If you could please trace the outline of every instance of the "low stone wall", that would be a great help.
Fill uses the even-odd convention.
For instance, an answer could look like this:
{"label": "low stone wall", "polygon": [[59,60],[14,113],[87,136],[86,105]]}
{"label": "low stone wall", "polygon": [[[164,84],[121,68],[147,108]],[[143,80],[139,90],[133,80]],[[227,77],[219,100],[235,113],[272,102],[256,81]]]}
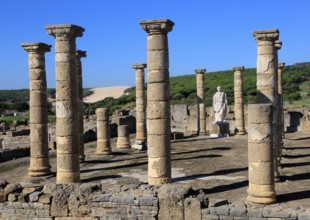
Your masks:
{"label": "low stone wall", "polygon": [[0,162],[3,162],[18,158],[30,156],[30,148],[28,147],[22,147],[24,148],[19,148],[11,149],[0,151]]}
{"label": "low stone wall", "polygon": [[7,136],[10,137],[25,136],[30,134],[30,129],[22,129],[24,130],[12,131],[7,132]]}
{"label": "low stone wall", "polygon": [[202,190],[196,191],[185,185],[177,184],[169,184],[158,187],[149,186],[145,184],[117,185],[106,185],[94,183],[59,185],[54,184],[22,186],[18,184],[9,184],[0,180],[0,219],[21,219],[26,220],[30,219],[43,220],[63,220],[84,219],[88,220],[99,219],[162,219],[166,220],[175,219],[187,220],[220,219],[240,220],[246,219],[265,220],[269,219],[306,220],[310,220],[310,209],[299,207],[295,209],[286,209],[280,204],[266,206],[249,204],[241,202],[230,203],[226,200],[209,200]]}

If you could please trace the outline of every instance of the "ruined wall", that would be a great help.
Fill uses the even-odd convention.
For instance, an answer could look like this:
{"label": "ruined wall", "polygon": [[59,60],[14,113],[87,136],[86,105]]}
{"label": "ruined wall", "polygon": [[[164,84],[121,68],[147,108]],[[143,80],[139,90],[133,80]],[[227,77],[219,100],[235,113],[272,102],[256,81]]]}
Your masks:
{"label": "ruined wall", "polygon": [[269,219],[306,220],[310,220],[310,210],[302,207],[296,207],[296,209],[290,209],[284,208],[281,204],[269,205],[269,206],[249,204],[245,202],[228,202],[226,199],[218,200],[209,199],[203,190],[194,190],[188,186],[183,184],[169,184],[158,187],[150,186],[146,184],[116,185],[106,185],[97,183],[93,183],[58,185],[54,184],[22,186],[18,184],[9,184],[0,180],[0,219],[47,220],[65,220],[82,219],[86,220],[101,219],[143,219],[147,220],[158,219],[168,220],[172,219],[185,220],[226,219],[236,220],[246,219],[265,220]]}

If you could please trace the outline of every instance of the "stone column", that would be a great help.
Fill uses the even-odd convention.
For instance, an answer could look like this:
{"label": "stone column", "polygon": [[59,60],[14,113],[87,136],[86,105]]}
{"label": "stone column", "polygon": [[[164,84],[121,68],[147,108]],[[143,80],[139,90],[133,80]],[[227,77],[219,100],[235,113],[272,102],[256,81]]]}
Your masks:
{"label": "stone column", "polygon": [[49,25],[45,27],[49,35],[55,36],[55,44],[56,76],[56,130],[57,152],[57,171],[56,184],[62,184],[75,183],[80,181],[79,158],[79,139],[80,139],[78,122],[79,122],[78,114],[79,104],[77,92],[78,91],[77,82],[76,57],[76,37],[80,37],[83,35],[84,29],[78,26],[68,24],[70,25]]}
{"label": "stone column", "polygon": [[276,197],[274,177],[274,161],[273,140],[272,136],[273,130],[272,126],[273,108],[272,104],[249,104],[248,107],[248,121],[249,125],[248,132],[248,143],[249,177],[249,187],[247,191],[248,195],[247,199],[251,202],[267,204],[273,203],[276,201]]}
{"label": "stone column", "polygon": [[128,125],[118,125],[118,136],[116,146],[118,148],[130,148],[131,146],[129,134],[129,129]]}
{"label": "stone column", "polygon": [[167,19],[157,19],[140,21],[141,28],[148,33],[147,44],[148,85],[147,100],[147,123],[148,157],[148,184],[153,185],[165,184],[171,182],[171,150],[170,139],[171,141],[170,114],[169,69],[168,36],[166,35],[172,30],[174,23]]}
{"label": "stone column", "polygon": [[110,137],[110,133],[109,116],[109,112],[108,108],[98,108],[97,110],[96,108],[97,124],[97,145],[96,154],[99,155],[107,155],[111,154]]}
{"label": "stone column", "polygon": [[50,169],[48,143],[48,106],[46,90],[47,86],[46,83],[45,60],[45,53],[50,51],[51,46],[44,43],[39,43],[22,43],[21,45],[24,50],[28,52],[29,67],[30,89],[30,99],[29,103],[30,119],[30,166],[28,170],[28,175],[33,177],[49,175],[51,173]]}
{"label": "stone column", "polygon": [[243,94],[243,75],[244,67],[242,66],[238,67],[235,67],[233,68],[234,72],[234,101],[235,105],[234,106],[236,129],[236,134],[239,135],[244,135],[245,133],[244,111]]}
{"label": "stone column", "polygon": [[278,119],[279,123],[279,140],[280,138],[279,144],[280,142],[279,148],[280,146],[279,153],[279,162],[278,166],[280,165],[281,161],[282,154],[282,150],[284,146],[283,139],[285,134],[284,131],[284,119],[283,100],[283,70],[285,66],[285,63],[278,63],[278,85],[279,111]]}
{"label": "stone column", "polygon": [[197,116],[198,126],[198,135],[201,136],[205,136],[206,134],[206,115],[205,100],[204,75],[206,71],[206,69],[197,69],[195,70],[196,74],[196,78],[197,96],[197,104],[198,112]]}
{"label": "stone column", "polygon": [[78,96],[79,112],[79,117],[78,115],[79,121],[79,142],[80,146],[79,151],[80,149],[79,156],[79,160],[80,162],[84,162],[85,161],[84,146],[84,112],[83,93],[83,88],[82,71],[82,67],[81,58],[86,57],[87,57],[86,52],[86,51],[77,50],[76,53],[77,76],[77,78]]}
{"label": "stone column", "polygon": [[[256,40],[258,45],[257,66],[257,103],[271,103],[273,106],[273,115],[272,119],[273,123],[273,130],[272,134],[274,146],[274,151],[277,152],[277,119],[278,121],[277,114],[277,92],[277,64],[275,61],[277,60],[276,43],[278,39],[279,35],[279,31],[277,30],[271,30],[255,31],[253,34]],[[278,171],[277,166],[274,166],[275,177],[278,179]],[[277,161],[274,157],[273,162],[277,165]],[[277,157],[276,153],[272,154]]]}
{"label": "stone column", "polygon": [[131,66],[136,70],[136,139],[135,143],[132,147],[136,149],[142,150],[146,149],[146,134],[147,136],[146,127],[146,107],[144,99],[145,95],[144,94],[144,69],[148,65],[144,64],[135,64]]}

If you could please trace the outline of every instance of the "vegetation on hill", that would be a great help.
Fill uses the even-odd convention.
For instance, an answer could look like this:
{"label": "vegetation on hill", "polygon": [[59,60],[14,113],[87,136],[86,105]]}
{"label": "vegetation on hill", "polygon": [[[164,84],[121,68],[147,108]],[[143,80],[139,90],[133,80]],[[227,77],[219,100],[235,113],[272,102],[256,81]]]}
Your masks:
{"label": "vegetation on hill", "polygon": [[[285,67],[283,77],[284,84],[283,86],[284,100],[287,100],[294,104],[310,104],[310,98],[308,97],[308,93],[310,86],[310,62],[304,62]],[[179,76],[170,78],[170,92],[171,104],[185,104],[192,105],[196,103],[196,74],[194,73],[189,75]],[[223,90],[227,95],[229,105],[234,104],[234,79],[232,70],[205,73],[205,84],[206,106],[212,106],[212,98],[217,86],[221,86]],[[135,87],[130,87],[125,92],[127,94],[117,98],[108,97],[101,101],[94,103],[85,103],[85,114],[94,114],[96,109],[100,107],[106,107],[110,109],[110,113],[114,112],[117,109],[127,109],[135,106]],[[23,90],[0,90],[0,113],[3,108],[9,109],[20,108],[20,106],[27,108],[27,106],[20,103],[27,103],[29,99],[29,91],[25,89]],[[244,70],[243,80],[244,92],[244,103],[254,103],[256,98],[256,68],[249,68]],[[55,89],[48,89],[48,97],[55,98]],[[84,89],[84,96],[90,95],[93,92],[89,89]],[[19,106],[19,107],[12,106],[12,103]]]}
{"label": "vegetation on hill", "polygon": [[[294,104],[310,104],[310,98],[307,98],[307,91],[309,91],[310,83],[310,62],[298,63],[284,68],[283,77],[283,90],[284,100],[287,100]],[[170,92],[171,104],[185,104],[192,105],[196,103],[196,74],[192,74],[174,77],[170,77]],[[234,102],[234,78],[232,69],[225,71],[221,71],[206,73],[205,76],[205,86],[206,106],[212,106],[212,98],[215,92],[217,86],[221,86],[223,91],[227,94],[228,103],[233,106]],[[96,108],[101,107],[108,107],[112,113],[116,109],[126,108],[135,106],[135,87],[131,87],[125,91],[130,95],[124,95],[118,99],[114,99],[110,97],[98,102],[86,105],[85,107],[86,113],[93,114]],[[256,99],[256,68],[249,68],[244,70],[243,78],[244,100],[245,103],[255,103]],[[301,102],[303,101],[308,100],[308,102]],[[305,97],[302,99],[302,95]]]}

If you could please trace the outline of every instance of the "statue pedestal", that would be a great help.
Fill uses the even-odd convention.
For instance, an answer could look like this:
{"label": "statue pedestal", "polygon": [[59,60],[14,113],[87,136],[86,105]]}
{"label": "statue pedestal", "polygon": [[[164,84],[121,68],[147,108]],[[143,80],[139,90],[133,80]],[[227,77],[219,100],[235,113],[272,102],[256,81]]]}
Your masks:
{"label": "statue pedestal", "polygon": [[229,127],[229,123],[227,122],[215,122],[212,124],[211,133],[210,137],[218,138],[225,137],[229,137],[230,133]]}

